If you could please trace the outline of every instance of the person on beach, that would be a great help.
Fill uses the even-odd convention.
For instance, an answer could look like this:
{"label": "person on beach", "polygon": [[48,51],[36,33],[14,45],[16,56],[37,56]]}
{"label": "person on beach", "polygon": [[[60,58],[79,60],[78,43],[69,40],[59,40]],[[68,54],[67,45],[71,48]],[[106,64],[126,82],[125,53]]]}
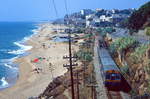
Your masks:
{"label": "person on beach", "polygon": [[43,48],[46,48],[46,46],[44,42],[42,45]]}
{"label": "person on beach", "polygon": [[34,71],[38,73],[38,74],[43,71],[42,70],[41,68],[36,68],[31,71],[34,72]]}
{"label": "person on beach", "polygon": [[50,68],[52,65],[52,63],[49,63]]}

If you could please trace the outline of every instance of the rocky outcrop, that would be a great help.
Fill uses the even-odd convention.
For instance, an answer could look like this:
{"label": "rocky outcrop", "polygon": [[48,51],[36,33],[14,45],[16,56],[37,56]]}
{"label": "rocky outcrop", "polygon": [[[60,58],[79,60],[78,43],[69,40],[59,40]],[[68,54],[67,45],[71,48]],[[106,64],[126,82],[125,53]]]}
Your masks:
{"label": "rocky outcrop", "polygon": [[50,97],[56,97],[66,89],[62,86],[61,87],[62,82],[64,79],[64,77],[62,76],[60,76],[56,78],[53,80],[54,81],[50,83],[44,92],[40,95],[39,96],[38,98],[41,99],[45,98],[43,99]]}
{"label": "rocky outcrop", "polygon": [[[70,99],[71,95],[71,84],[70,71],[69,71],[63,75],[58,77],[53,80],[54,81],[50,83],[43,93],[42,93],[36,98],[32,98],[35,99]],[[78,83],[80,88],[79,88],[81,92],[80,91],[80,95],[81,99],[83,97],[87,97],[84,99],[91,99],[89,92],[90,88],[85,86],[84,83],[89,83],[89,78],[87,77],[90,77],[92,70],[92,64],[86,64],[86,70],[83,65],[82,63],[81,67],[77,68],[73,70],[74,78],[74,90],[76,94],[75,93],[75,97],[77,97],[77,83]],[[79,78],[78,76],[78,81],[77,78],[76,73],[78,72]],[[83,70],[85,69],[86,71]],[[66,94],[67,91],[67,96]]]}
{"label": "rocky outcrop", "polygon": [[133,62],[131,58],[128,56],[133,52],[128,52],[126,56],[125,57],[127,63],[129,67],[129,73],[126,75],[130,76],[128,77],[128,81],[129,81],[132,87],[132,89],[137,93],[135,94],[142,95],[146,93],[148,93],[148,88],[149,84],[148,86],[149,80],[149,74],[146,69],[146,62],[147,58],[146,56],[144,57],[143,58],[144,61],[140,63],[135,63],[137,64],[133,63]]}
{"label": "rocky outcrop", "polygon": [[[38,99],[50,99],[48,98],[53,99],[66,99],[68,98],[64,95],[63,94],[66,89],[70,89],[71,85],[70,74],[70,72],[69,72],[65,73],[65,74],[54,79],[53,82],[50,83],[43,93],[38,96]],[[79,74],[83,73],[83,69],[81,67],[80,69],[74,70],[74,84],[77,84],[78,83],[76,79],[76,75],[75,75],[78,70]],[[81,80],[80,78],[82,77],[79,77],[80,81]]]}

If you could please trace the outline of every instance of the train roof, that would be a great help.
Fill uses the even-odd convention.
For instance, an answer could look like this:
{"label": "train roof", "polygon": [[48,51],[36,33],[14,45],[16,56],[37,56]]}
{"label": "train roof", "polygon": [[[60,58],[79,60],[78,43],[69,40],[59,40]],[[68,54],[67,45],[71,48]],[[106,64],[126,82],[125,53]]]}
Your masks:
{"label": "train roof", "polygon": [[106,51],[108,50],[104,48],[100,48],[99,53],[100,57],[103,58],[111,58],[112,59],[108,51]]}
{"label": "train roof", "polygon": [[99,50],[99,52],[100,60],[103,66],[104,72],[110,70],[118,70],[119,72],[119,69],[114,61],[106,49],[102,48]]}
{"label": "train roof", "polygon": [[111,65],[116,65],[114,61],[113,62],[112,58],[103,57],[102,59],[101,57],[101,63],[106,66]]}
{"label": "train roof", "polygon": [[119,68],[115,65],[103,65],[103,68],[104,72],[111,70],[120,71]]}

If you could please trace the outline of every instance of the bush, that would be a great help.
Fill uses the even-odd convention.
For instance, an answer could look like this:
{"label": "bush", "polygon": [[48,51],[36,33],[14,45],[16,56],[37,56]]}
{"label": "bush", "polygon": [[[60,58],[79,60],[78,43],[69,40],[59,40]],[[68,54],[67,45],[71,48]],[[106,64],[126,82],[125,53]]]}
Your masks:
{"label": "bush", "polygon": [[89,52],[84,51],[80,50],[75,54],[79,57],[78,58],[84,61],[89,61],[89,62],[93,60],[92,54]]}
{"label": "bush", "polygon": [[147,44],[143,44],[141,45],[135,49],[134,53],[131,54],[131,56],[133,60],[133,62],[134,60],[136,64],[137,63],[143,61],[143,57],[145,56],[146,52],[149,47],[149,45]]}
{"label": "bush", "polygon": [[138,57],[136,58],[143,57],[143,54],[144,56],[146,52],[149,47],[149,45],[145,44],[143,44],[141,45],[135,49],[135,52],[130,55],[134,56]]}
{"label": "bush", "polygon": [[150,2],[148,2],[142,6],[137,10],[133,12],[133,13],[129,19],[128,24],[128,28],[131,29],[138,30],[143,27],[143,25],[147,22],[150,15]]}
{"label": "bush", "polygon": [[104,28],[99,28],[98,27],[97,32],[99,32],[101,36],[106,36],[106,33],[111,33],[117,31],[113,28],[111,27],[108,27]]}
{"label": "bush", "polygon": [[150,27],[147,27],[146,30],[146,35],[150,36]]}
{"label": "bush", "polygon": [[137,41],[132,37],[121,37],[123,38],[119,38],[110,45],[110,51],[113,53],[117,51],[121,51],[126,49],[130,47],[132,47],[132,45],[134,45]]}

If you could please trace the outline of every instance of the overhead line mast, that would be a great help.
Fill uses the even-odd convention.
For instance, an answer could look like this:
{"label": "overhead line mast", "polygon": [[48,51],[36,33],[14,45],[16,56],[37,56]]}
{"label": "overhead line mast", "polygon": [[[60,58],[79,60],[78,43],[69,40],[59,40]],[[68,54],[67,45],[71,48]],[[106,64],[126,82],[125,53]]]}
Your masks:
{"label": "overhead line mast", "polygon": [[[71,49],[72,51],[71,43],[72,39],[71,41],[71,33],[69,23],[68,21],[67,24],[69,27],[69,31],[68,35],[69,41],[69,58],[68,56],[70,64],[68,65],[70,70],[71,82],[72,95],[72,99],[75,99],[74,87],[74,83],[73,79],[74,81],[73,74],[73,65],[74,65],[72,61],[72,53]],[[53,1],[53,5],[55,10],[56,15],[58,18],[58,13],[55,2],[56,1],[52,0]],[[66,14],[67,12],[67,19],[68,17],[68,11],[67,2],[68,1],[64,0],[65,4]]]}
{"label": "overhead line mast", "polygon": [[69,57],[70,67],[69,65],[70,70],[71,82],[71,89],[72,95],[72,99],[75,99],[74,84],[73,72],[73,68],[72,57],[72,53],[71,49],[72,51],[71,47],[72,49],[71,44],[71,34],[69,22],[68,17],[69,19],[68,15],[68,11],[67,2],[68,1],[64,0],[65,4],[65,7],[67,15],[67,22],[68,20],[67,24],[69,27],[69,31],[68,35],[69,41]]}

